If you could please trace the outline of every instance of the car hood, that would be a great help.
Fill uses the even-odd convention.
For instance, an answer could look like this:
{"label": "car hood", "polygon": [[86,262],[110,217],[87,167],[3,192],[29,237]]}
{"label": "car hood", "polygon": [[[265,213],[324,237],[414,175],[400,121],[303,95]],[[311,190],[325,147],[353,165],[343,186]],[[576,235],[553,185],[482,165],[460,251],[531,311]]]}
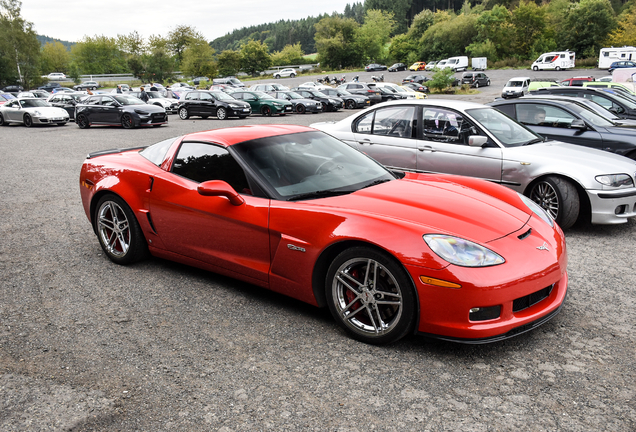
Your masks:
{"label": "car hood", "polygon": [[[454,181],[455,176],[410,174],[405,178],[362,189],[351,194],[312,201],[314,203],[359,212],[390,220],[394,223],[414,224],[421,227],[423,233],[447,233],[477,242],[484,243],[503,237],[521,229],[528,221],[532,213],[514,192],[501,188],[502,196],[507,197],[507,202],[486,192],[491,191],[493,186],[499,190],[499,186],[480,181],[474,181],[476,185],[483,185],[485,190],[481,191]],[[518,207],[510,203],[518,201]]]}
{"label": "car hood", "polygon": [[68,116],[68,112],[65,109],[57,107],[30,107],[26,108],[22,108],[22,110],[31,113],[33,113],[37,111],[41,113],[42,115],[47,116],[51,116],[55,115],[62,116]]}
{"label": "car hood", "polygon": [[[627,173],[633,176],[636,169],[636,163],[628,158],[609,152],[578,145],[549,140],[544,142],[518,147],[507,147],[504,152],[504,160],[535,164],[539,164],[546,170],[556,173],[565,173],[574,178],[583,179],[588,173],[590,179],[595,175],[615,173]],[[602,189],[599,183],[597,189]]]}

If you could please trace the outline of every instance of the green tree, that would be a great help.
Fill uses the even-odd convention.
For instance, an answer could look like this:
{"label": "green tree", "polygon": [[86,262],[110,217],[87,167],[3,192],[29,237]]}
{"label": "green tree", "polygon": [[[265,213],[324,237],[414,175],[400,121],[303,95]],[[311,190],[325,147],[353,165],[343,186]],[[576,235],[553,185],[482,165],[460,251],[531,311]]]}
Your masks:
{"label": "green tree", "polygon": [[215,77],[217,74],[217,65],[214,56],[215,52],[204,39],[198,39],[192,41],[192,42],[183,53],[183,58],[181,66],[181,70],[187,75],[195,77],[198,76],[205,76],[211,78]]}
{"label": "green tree", "polygon": [[412,0],[364,0],[364,6],[366,13],[364,23],[367,23],[368,13],[369,11],[374,10],[383,11],[394,18],[394,24],[391,30],[395,30],[395,33],[391,33],[391,36],[395,34],[401,34],[406,32],[408,28],[407,15],[411,7]]}
{"label": "green tree", "polygon": [[93,37],[86,36],[79,42],[75,44],[71,50],[71,55],[72,61],[77,67],[82,74],[111,74],[124,73],[128,72],[127,62],[124,56],[118,47],[116,38],[110,38],[102,35]]}
{"label": "green tree", "polygon": [[25,21],[21,16],[21,2],[17,0],[0,0],[0,83],[6,84],[20,81],[24,87],[28,88],[40,81],[40,73],[39,69],[40,59],[40,44],[30,22]]}
{"label": "green tree", "polygon": [[449,16],[449,20],[443,17],[426,31],[419,44],[420,48],[420,57],[425,59],[438,58],[443,58],[453,56],[464,55],[467,47],[477,35],[477,16],[472,14],[467,15],[461,14],[457,16]]}
{"label": "green tree", "polygon": [[433,74],[432,79],[426,82],[426,85],[430,88],[440,92],[452,86],[452,85],[455,80],[454,71],[449,68],[445,68],[441,69],[435,68]]}
{"label": "green tree", "polygon": [[241,56],[240,52],[233,50],[225,50],[217,56],[218,72],[220,76],[235,76],[240,71],[241,67]]}
{"label": "green tree", "polygon": [[510,35],[513,34],[512,15],[510,11],[504,7],[497,5],[490,10],[485,11],[478,16],[476,24],[477,31],[477,35],[467,48],[467,52],[476,57],[487,57],[494,61],[507,58],[512,54]]}
{"label": "green tree", "polygon": [[167,39],[167,47],[176,57],[177,64],[180,65],[182,60],[183,54],[187,47],[195,40],[204,39],[202,35],[193,27],[185,25],[179,25],[169,33]]}
{"label": "green tree", "polygon": [[392,13],[386,12],[379,10],[367,10],[364,23],[358,30],[356,36],[358,40],[358,45],[364,48],[365,58],[371,61],[383,62],[387,56],[385,52],[385,46],[389,40],[393,29],[395,26],[395,21]]}
{"label": "green tree", "polygon": [[57,72],[61,72],[68,73],[71,59],[70,54],[64,45],[61,42],[57,41],[52,43],[47,43],[42,47],[40,59],[41,61],[41,69],[43,73]]}
{"label": "green tree", "polygon": [[359,25],[356,21],[350,18],[342,18],[336,16],[324,18],[315,24],[316,33],[315,36],[315,43],[318,54],[318,59],[321,64],[328,68],[337,69],[356,66],[361,66],[363,58],[362,50],[356,37],[356,33]]}
{"label": "green tree", "polygon": [[417,52],[417,44],[405,34],[394,36],[389,47],[389,54],[392,60],[396,62],[411,63],[416,61],[420,61]]}
{"label": "green tree", "polygon": [[542,37],[547,25],[546,12],[545,8],[540,6],[533,2],[527,2],[522,0],[516,8],[512,11],[511,22],[513,29],[512,52],[514,57],[521,59],[530,59],[534,58],[535,54],[533,47],[537,41]]}
{"label": "green tree", "polygon": [[611,4],[608,0],[582,0],[578,3],[573,3],[565,19],[565,28],[569,29],[561,35],[563,39],[564,48],[568,48],[576,52],[579,57],[593,57],[598,55],[599,51],[603,46],[603,42],[616,27],[617,23]]}
{"label": "green tree", "polygon": [[619,18],[616,29],[610,33],[606,46],[632,46],[636,45],[636,3],[631,8],[627,9]]}
{"label": "green tree", "polygon": [[293,45],[287,45],[280,51],[272,53],[272,64],[277,66],[294,65],[300,64],[304,62],[303,57],[304,54],[301,47],[300,43],[297,43]]}
{"label": "green tree", "polygon": [[268,51],[267,45],[259,41],[251,40],[241,47],[241,64],[244,71],[254,76],[270,67],[272,63],[271,57]]}

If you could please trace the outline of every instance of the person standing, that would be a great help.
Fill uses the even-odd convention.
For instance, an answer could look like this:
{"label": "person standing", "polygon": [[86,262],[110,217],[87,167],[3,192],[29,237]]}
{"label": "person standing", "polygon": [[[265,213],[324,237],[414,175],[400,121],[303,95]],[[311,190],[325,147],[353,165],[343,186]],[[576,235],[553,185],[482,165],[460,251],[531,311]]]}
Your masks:
{"label": "person standing", "polygon": [[121,85],[117,85],[117,91],[115,91],[119,94],[123,93],[122,92],[122,90]]}
{"label": "person standing", "polygon": [[140,99],[146,103],[148,102],[149,98],[149,97],[145,90],[143,86],[140,88],[140,92],[139,99]]}

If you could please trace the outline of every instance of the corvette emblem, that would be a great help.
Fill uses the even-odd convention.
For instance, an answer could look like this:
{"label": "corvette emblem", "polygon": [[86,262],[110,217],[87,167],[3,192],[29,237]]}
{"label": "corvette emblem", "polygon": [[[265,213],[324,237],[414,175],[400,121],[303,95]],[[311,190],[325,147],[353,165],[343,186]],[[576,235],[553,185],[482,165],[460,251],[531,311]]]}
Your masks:
{"label": "corvette emblem", "polygon": [[306,251],[305,248],[304,248],[290,244],[287,244],[287,247],[292,250],[301,251],[299,252],[304,252]]}
{"label": "corvette emblem", "polygon": [[548,246],[546,242],[544,242],[542,246],[537,247],[538,250],[542,250],[549,251]]}

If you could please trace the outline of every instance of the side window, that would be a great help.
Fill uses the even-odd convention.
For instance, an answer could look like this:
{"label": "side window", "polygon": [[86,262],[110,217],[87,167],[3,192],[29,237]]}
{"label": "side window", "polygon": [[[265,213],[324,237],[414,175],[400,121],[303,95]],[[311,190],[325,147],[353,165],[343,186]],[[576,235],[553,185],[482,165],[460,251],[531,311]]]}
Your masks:
{"label": "side window", "polygon": [[185,96],[185,100],[198,100],[198,92],[190,92]]}
{"label": "side window", "polygon": [[366,114],[357,120],[354,126],[354,132],[358,133],[367,134],[371,134],[372,132],[373,120],[375,111],[371,111]]}
{"label": "side window", "polygon": [[422,127],[424,139],[432,141],[467,145],[468,137],[477,133],[475,128],[459,114],[453,111],[440,108],[425,108],[422,113]]}
{"label": "side window", "polygon": [[[541,124],[545,122],[546,113],[544,107],[540,105],[534,104],[517,104],[515,108],[516,108],[516,113],[517,119],[520,123],[528,125],[537,125]],[[506,114],[510,114],[507,111]]]}
{"label": "side window", "polygon": [[243,100],[243,93],[232,93],[232,97],[233,97],[238,100]]}
{"label": "side window", "polygon": [[115,102],[112,98],[106,97],[105,96],[102,100],[102,105],[105,106],[115,106],[116,103]]}
{"label": "side window", "polygon": [[172,168],[172,172],[197,182],[203,182],[211,180],[221,180],[227,182],[239,193],[249,193],[249,186],[244,171],[226,149],[212,144],[194,143],[186,142],[181,145]]}
{"label": "side window", "polygon": [[214,99],[210,94],[206,93],[200,93],[200,100],[205,101],[209,101],[213,102],[214,100]]}
{"label": "side window", "polygon": [[604,97],[593,94],[584,94],[583,96],[587,99],[592,100],[592,101],[597,103],[607,109],[617,108],[617,107],[611,100]]}
{"label": "side window", "polygon": [[535,105],[535,113],[534,124],[538,124],[544,126],[548,126],[564,128],[568,128],[573,121],[577,118],[561,108],[547,105]]}
{"label": "side window", "polygon": [[372,133],[375,135],[380,135],[405,138],[412,138],[413,130],[413,123],[415,108],[413,107],[390,107],[392,108],[387,108],[376,110]]}

